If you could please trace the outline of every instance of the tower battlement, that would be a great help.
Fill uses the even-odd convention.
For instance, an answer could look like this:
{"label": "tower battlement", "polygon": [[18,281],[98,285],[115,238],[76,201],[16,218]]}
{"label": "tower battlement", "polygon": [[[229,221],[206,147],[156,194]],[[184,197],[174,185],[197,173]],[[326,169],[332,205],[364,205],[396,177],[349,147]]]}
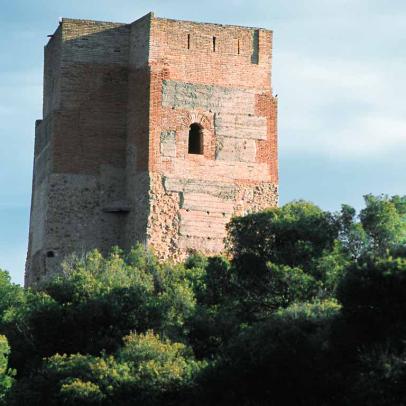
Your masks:
{"label": "tower battlement", "polygon": [[232,217],[276,205],[278,196],[277,129],[277,103],[272,94],[271,78],[272,64],[272,32],[268,30],[227,25],[199,23],[158,18],[151,13],[130,24],[63,19],[45,48],[43,119],[36,121],[33,184],[29,242],[26,270],[26,284],[31,285],[57,272],[64,257],[74,252],[80,253],[96,247],[106,253],[114,244],[128,249],[138,241],[150,245],[160,259],[183,260],[192,249],[215,255],[222,251],[226,224]]}

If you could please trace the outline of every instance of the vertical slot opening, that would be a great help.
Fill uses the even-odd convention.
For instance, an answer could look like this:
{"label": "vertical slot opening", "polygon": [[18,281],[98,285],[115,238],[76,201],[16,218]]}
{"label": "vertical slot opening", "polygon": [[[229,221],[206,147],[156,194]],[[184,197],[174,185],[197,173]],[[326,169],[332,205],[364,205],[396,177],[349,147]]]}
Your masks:
{"label": "vertical slot opening", "polygon": [[216,38],[214,35],[213,40],[213,52],[216,52]]}
{"label": "vertical slot opening", "polygon": [[238,51],[238,55],[240,55],[240,39],[238,39],[237,50]]}
{"label": "vertical slot opening", "polygon": [[203,129],[201,125],[197,123],[192,123],[189,130],[188,149],[188,153],[191,154],[198,154],[202,155],[203,153]]}
{"label": "vertical slot opening", "polygon": [[255,30],[253,33],[252,44],[253,51],[252,49],[251,63],[255,64],[259,64],[259,30]]}
{"label": "vertical slot opening", "polygon": [[190,49],[190,41],[191,39],[190,34],[188,34],[187,39],[187,48]]}

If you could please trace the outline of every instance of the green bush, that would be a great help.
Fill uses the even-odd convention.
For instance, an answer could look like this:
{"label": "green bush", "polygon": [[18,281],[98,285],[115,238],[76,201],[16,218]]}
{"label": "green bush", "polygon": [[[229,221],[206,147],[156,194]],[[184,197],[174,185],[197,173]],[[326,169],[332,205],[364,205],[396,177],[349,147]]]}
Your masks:
{"label": "green bush", "polygon": [[115,356],[103,354],[99,357],[79,354],[65,355],[55,355],[45,360],[34,380],[30,377],[22,378],[12,393],[11,404],[54,405],[66,404],[73,405],[81,404],[92,405],[133,405],[139,402],[146,405],[175,405],[183,393],[190,390],[194,377],[206,364],[194,360],[193,355],[184,344],[163,340],[150,331],[144,334],[138,334],[134,333],[124,338],[123,346]]}
{"label": "green bush", "polygon": [[67,405],[101,405],[105,398],[99,387],[95,384],[91,382],[81,381],[83,380],[70,378],[65,381],[62,385],[60,391],[60,397],[63,403]]}
{"label": "green bush", "polygon": [[6,405],[5,399],[7,394],[12,386],[14,381],[13,377],[14,373],[8,367],[8,358],[10,350],[6,337],[0,335],[0,405]]}

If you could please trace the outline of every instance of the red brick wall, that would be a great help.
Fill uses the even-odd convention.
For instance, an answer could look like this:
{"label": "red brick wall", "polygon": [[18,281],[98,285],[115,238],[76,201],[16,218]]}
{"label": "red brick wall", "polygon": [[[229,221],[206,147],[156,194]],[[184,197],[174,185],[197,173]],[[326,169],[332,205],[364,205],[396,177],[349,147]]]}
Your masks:
{"label": "red brick wall", "polygon": [[[272,206],[277,203],[278,164],[277,159],[277,102],[272,95],[271,78],[272,46],[272,32],[260,29],[198,23],[152,18],[149,61],[151,69],[150,91],[149,138],[149,170],[151,177],[151,195],[147,239],[162,259],[168,258],[183,259],[190,248],[209,253],[217,253],[222,250],[226,224],[232,215],[238,215]],[[203,127],[204,155],[187,154],[189,127],[195,121]]]}
{"label": "red brick wall", "polygon": [[[190,123],[187,122],[189,109],[175,108],[162,106],[163,80],[175,81],[193,84],[204,84],[239,90],[253,91],[256,96],[256,104],[254,108],[254,115],[266,117],[268,124],[268,136],[266,140],[256,140],[256,162],[269,164],[269,182],[278,183],[277,146],[277,104],[272,95],[271,80],[272,45],[272,32],[267,30],[212,24],[201,24],[190,22],[153,18],[151,24],[150,61],[151,67],[150,136],[149,167],[151,171],[171,172],[171,159],[160,159],[159,139],[161,131],[168,129],[175,130],[179,135],[177,143],[177,157],[185,156],[184,152],[187,147],[185,140]],[[193,111],[200,111],[206,123],[206,147],[203,152],[207,159],[215,159],[215,132],[213,126],[213,112],[197,108]],[[216,48],[214,53],[213,46],[213,37],[216,38]],[[188,160],[195,158],[189,155]],[[245,173],[241,173],[242,181]],[[229,108],[233,113],[233,107]]]}
{"label": "red brick wall", "polygon": [[[204,24],[155,18],[152,20],[151,37],[150,60],[152,64],[156,64],[163,68],[167,66],[172,80],[186,81],[192,83],[206,83],[224,86],[244,88],[256,88],[261,90],[271,90],[270,76],[271,72],[272,36],[271,31],[212,24]],[[254,36],[258,35],[259,64],[252,63],[253,54],[257,51]],[[213,37],[216,37],[216,51],[213,53]],[[188,35],[190,35],[190,49],[187,48]],[[240,54],[238,54],[238,41],[240,41]]]}

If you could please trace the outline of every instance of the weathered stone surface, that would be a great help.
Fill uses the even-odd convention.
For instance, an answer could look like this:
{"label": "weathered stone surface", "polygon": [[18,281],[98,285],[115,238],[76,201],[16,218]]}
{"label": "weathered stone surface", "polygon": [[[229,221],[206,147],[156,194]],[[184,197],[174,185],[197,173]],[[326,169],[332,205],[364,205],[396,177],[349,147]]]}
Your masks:
{"label": "weathered stone surface", "polygon": [[267,121],[266,117],[237,114],[215,114],[214,123],[217,136],[222,137],[227,137],[240,138],[246,140],[250,139],[257,140],[267,140]]}
{"label": "weathered stone surface", "polygon": [[189,159],[177,158],[173,158],[171,162],[173,169],[171,173],[174,176],[179,178],[200,179],[204,178],[209,181],[225,183],[239,180],[249,182],[264,182],[269,181],[269,163],[248,162],[240,161],[231,156],[232,160],[209,160],[199,156],[200,160],[193,157]]}
{"label": "weathered stone surface", "polygon": [[[233,202],[225,196],[223,198],[215,196],[205,193],[182,193],[181,203],[180,207],[186,210],[200,211],[204,212],[213,213],[221,213],[225,215],[230,215],[233,211]],[[221,196],[221,193],[217,195]]]}
{"label": "weathered stone surface", "polygon": [[186,109],[190,110],[197,109],[216,112],[220,111],[241,114],[255,114],[255,92],[247,90],[233,89],[212,85],[194,84],[176,81],[163,80],[163,106]]}
{"label": "weathered stone surface", "polygon": [[161,148],[160,148],[162,157],[163,156],[172,157],[176,157],[176,132],[174,131],[164,131],[162,132],[161,133]]}
{"label": "weathered stone surface", "polygon": [[179,193],[173,192],[165,193],[161,176],[157,174],[152,174],[150,180],[150,184],[149,203],[150,207],[147,230],[147,243],[152,246],[157,255],[161,259],[178,259],[179,255],[177,243],[179,234],[180,216],[179,218],[180,197]]}
{"label": "weathered stone surface", "polygon": [[231,162],[235,161],[240,162],[256,162],[256,144],[254,140],[248,139],[249,140],[227,137],[217,137],[216,154],[216,159],[219,160]]}
{"label": "weathered stone surface", "polygon": [[180,210],[180,229],[179,231],[181,236],[205,237],[208,238],[219,238],[224,237],[225,224],[227,223],[231,216],[224,217],[221,213],[214,213],[199,211],[194,211]]}
{"label": "weathered stone surface", "polygon": [[225,199],[234,199],[235,195],[235,189],[234,185],[220,182],[214,182],[207,181],[200,179],[182,178],[164,177],[163,180],[165,188],[168,192],[200,193],[204,191],[205,194],[210,195],[217,197],[222,197]]}

